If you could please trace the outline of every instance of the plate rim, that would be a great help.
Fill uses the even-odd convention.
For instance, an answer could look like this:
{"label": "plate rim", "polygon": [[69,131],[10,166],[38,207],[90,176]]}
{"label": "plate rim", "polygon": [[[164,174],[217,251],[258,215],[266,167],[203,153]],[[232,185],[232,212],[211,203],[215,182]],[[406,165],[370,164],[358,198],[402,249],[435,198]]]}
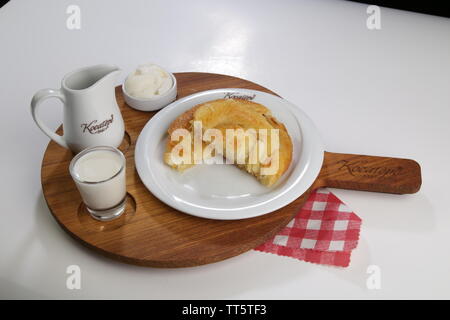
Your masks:
{"label": "plate rim", "polygon": [[[294,201],[310,188],[316,179],[320,172],[323,163],[324,153],[324,147],[322,139],[315,125],[304,111],[300,107],[277,95],[257,90],[240,88],[217,88],[219,89],[205,90],[184,97],[173,102],[158,112],[149,119],[142,129],[137,138],[134,159],[136,170],[142,182],[148,191],[162,202],[178,211],[194,216],[216,220],[238,220],[256,217],[271,213],[284,207]],[[151,123],[163,118],[166,115],[171,113],[177,106],[195,98],[222,93],[226,94],[231,92],[241,94],[258,94],[281,100],[281,104],[287,104],[295,116],[300,128],[301,134],[301,142],[303,147],[305,141],[303,128],[308,127],[307,136],[309,139],[308,143],[314,142],[311,148],[309,167],[305,169],[309,183],[307,187],[303,187],[301,192],[295,190],[295,186],[299,185],[303,179],[298,179],[292,184],[288,190],[281,194],[276,198],[286,198],[276,204],[276,199],[271,199],[270,209],[266,210],[266,206],[260,204],[247,208],[242,209],[239,216],[229,214],[233,211],[237,210],[228,209],[216,210],[208,208],[190,207],[186,205],[181,206],[171,199],[167,199],[165,193],[159,186],[157,182],[151,181],[152,177],[151,171],[145,175],[146,165],[144,148],[146,144],[144,137],[149,130]],[[260,210],[255,213],[255,206]]]}

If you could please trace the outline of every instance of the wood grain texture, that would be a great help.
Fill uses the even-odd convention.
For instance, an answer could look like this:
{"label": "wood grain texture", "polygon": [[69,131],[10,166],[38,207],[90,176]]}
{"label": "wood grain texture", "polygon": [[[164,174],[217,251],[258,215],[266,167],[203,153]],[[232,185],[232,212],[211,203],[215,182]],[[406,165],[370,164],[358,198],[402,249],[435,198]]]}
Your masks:
{"label": "wood grain texture", "polygon": [[[109,222],[101,222],[90,218],[83,208],[81,198],[69,174],[68,167],[73,156],[70,151],[50,142],[44,156],[41,173],[42,186],[45,198],[52,214],[64,230],[87,246],[107,256],[125,262],[144,266],[159,267],[190,267],[215,262],[238,255],[257,246],[273,236],[292,219],[307,198],[309,193],[304,195],[286,207],[270,214],[251,219],[228,221],[211,220],[191,216],[177,211],[161,202],[148,191],[140,180],[134,165],[134,149],[137,138],[142,128],[155,113],[137,111],[127,106],[123,99],[121,89],[117,86],[116,95],[125,123],[127,139],[120,148],[124,151],[127,164],[127,190],[132,200],[131,209],[119,219]],[[178,84],[178,99],[203,90],[232,87],[253,89],[275,94],[269,90],[254,83],[237,78],[223,75],[200,73],[177,73],[176,76]]]}
{"label": "wood grain texture", "polygon": [[[255,247],[272,237],[291,220],[300,209],[313,189],[325,186],[361,190],[397,193],[415,193],[420,187],[420,168],[417,163],[411,160],[330,153],[326,151],[323,169],[318,178],[308,191],[287,206],[274,212],[255,218],[230,221],[212,220],[195,217],[179,212],[166,205],[153,196],[144,186],[135,170],[134,157],[135,143],[142,128],[155,113],[137,111],[127,106],[123,100],[121,88],[116,87],[116,97],[125,121],[126,137],[120,148],[125,154],[127,165],[127,190],[129,199],[126,212],[118,219],[108,222],[96,221],[88,216],[76,187],[70,176],[68,168],[73,155],[70,151],[59,146],[51,141],[48,146],[43,159],[41,173],[43,193],[52,214],[61,227],[73,237],[88,247],[100,253],[123,262],[144,266],[157,267],[188,267],[212,263],[238,255]],[[176,76],[178,84],[178,99],[203,90],[232,87],[258,90],[274,94],[269,90],[246,80],[223,75],[203,73],[177,73]]]}
{"label": "wood grain texture", "polygon": [[417,192],[420,188],[421,184],[421,169],[419,165],[416,161],[408,159],[348,154],[325,152],[324,157],[324,162],[320,173],[315,185],[344,189],[378,192],[398,194],[409,194]]}

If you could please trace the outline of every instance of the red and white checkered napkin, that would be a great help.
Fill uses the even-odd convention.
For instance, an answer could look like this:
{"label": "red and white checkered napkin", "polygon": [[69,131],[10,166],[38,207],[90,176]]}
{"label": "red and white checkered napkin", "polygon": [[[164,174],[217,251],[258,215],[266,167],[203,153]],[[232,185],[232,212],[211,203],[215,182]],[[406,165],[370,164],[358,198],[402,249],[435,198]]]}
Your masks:
{"label": "red and white checkered napkin", "polygon": [[351,251],[356,247],[358,243],[361,224],[361,219],[333,194],[326,189],[319,189],[312,193],[296,217],[283,229],[274,237],[265,243],[255,248],[255,250],[287,256],[314,263],[345,267],[349,266]]}

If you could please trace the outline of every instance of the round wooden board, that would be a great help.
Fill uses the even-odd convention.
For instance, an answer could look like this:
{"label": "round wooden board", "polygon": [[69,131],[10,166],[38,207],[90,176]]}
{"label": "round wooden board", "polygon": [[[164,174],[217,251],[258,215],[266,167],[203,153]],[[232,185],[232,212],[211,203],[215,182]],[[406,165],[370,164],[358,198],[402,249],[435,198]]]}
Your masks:
{"label": "round wooden board", "polygon": [[[153,196],[142,183],[135,169],[134,154],[136,140],[143,127],[155,113],[137,111],[127,106],[122,96],[121,87],[116,87],[116,96],[125,122],[126,138],[120,147],[126,156],[127,166],[127,191],[129,195],[127,210],[120,218],[109,222],[96,221],[87,214],[78,191],[69,174],[68,166],[73,156],[70,151],[59,146],[52,141],[48,145],[42,162],[41,177],[43,192],[51,213],[64,230],[87,246],[100,253],[123,262],[150,267],[188,267],[212,263],[232,257],[254,248],[272,237],[293,218],[309,195],[309,191],[288,206],[266,215],[250,219],[226,221],[199,218],[179,212],[166,205]],[[177,73],[178,89],[178,98],[206,90],[231,87],[253,89],[275,94],[269,90],[254,83],[238,78],[224,75],[204,73]]]}

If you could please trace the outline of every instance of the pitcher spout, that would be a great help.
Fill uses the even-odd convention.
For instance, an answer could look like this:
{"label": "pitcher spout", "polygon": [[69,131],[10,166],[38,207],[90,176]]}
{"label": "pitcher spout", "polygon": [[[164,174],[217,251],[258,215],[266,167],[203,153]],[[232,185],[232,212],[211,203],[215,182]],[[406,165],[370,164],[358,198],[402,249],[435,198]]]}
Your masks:
{"label": "pitcher spout", "polygon": [[112,65],[100,64],[102,65],[97,65],[83,68],[75,71],[69,74],[63,79],[62,84],[63,88],[69,91],[78,91],[90,89],[96,87],[113,87],[117,76],[121,70],[116,66]]}
{"label": "pitcher spout", "polygon": [[113,86],[113,88],[117,77],[120,73],[121,71],[117,66],[109,65],[99,65],[101,66],[97,66],[97,71],[100,75],[103,74],[103,76],[96,82],[100,85],[104,85],[108,87]]}

